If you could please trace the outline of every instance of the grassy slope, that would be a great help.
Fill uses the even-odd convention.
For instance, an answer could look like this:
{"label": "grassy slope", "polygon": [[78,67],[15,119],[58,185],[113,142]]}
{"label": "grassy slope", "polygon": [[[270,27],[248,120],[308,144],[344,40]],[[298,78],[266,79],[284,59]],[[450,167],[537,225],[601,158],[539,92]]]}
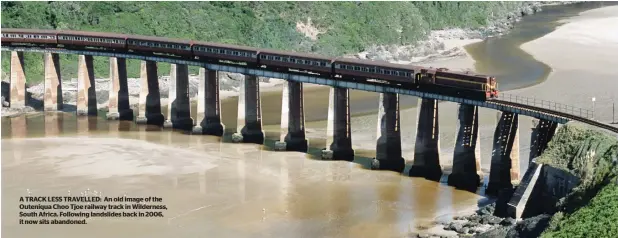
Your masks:
{"label": "grassy slope", "polygon": [[582,183],[578,186],[563,200],[557,205],[560,211],[553,217],[550,225],[541,237],[618,237],[618,185],[618,168],[613,164],[613,160],[618,156],[618,141],[616,137],[578,124],[568,124],[560,129],[549,144],[548,149],[536,161],[564,169],[582,178]]}
{"label": "grassy slope", "polygon": [[[373,44],[409,44],[423,38],[430,30],[448,27],[478,27],[486,25],[493,19],[502,19],[510,12],[527,3],[517,2],[8,2],[2,1],[2,27],[61,29],[86,30],[160,36],[201,40],[280,49],[319,53],[333,56],[362,51],[366,47]],[[36,82],[41,80],[43,67],[40,54],[26,54],[25,59],[28,80]],[[323,32],[317,40],[311,40],[295,30],[296,22],[305,20],[310,17],[314,25]],[[76,76],[77,56],[61,56],[62,74],[64,78]],[[95,64],[95,74],[99,77],[107,77],[109,71],[106,58],[96,59]],[[129,61],[129,77],[138,77],[138,61]],[[2,60],[3,75],[9,74],[9,60]],[[169,65],[162,64],[159,72],[168,72]],[[3,58],[8,59],[9,53],[2,52]]]}

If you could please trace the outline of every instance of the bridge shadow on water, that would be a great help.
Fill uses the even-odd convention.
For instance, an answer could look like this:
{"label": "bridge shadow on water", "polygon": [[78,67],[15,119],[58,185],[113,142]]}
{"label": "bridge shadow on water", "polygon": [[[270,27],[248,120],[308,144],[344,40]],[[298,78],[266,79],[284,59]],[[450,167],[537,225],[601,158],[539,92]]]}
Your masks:
{"label": "bridge shadow on water", "polygon": [[[46,137],[80,135],[105,135],[123,137],[127,135],[134,139],[172,143],[173,138],[169,133],[188,135],[192,134],[190,130],[185,130],[166,128],[156,125],[139,125],[132,121],[115,121],[106,119],[104,110],[99,110],[98,116],[78,117],[74,113],[49,112],[27,116],[21,116],[13,118],[2,118],[2,126],[7,129],[2,129],[2,138],[37,137],[42,136]],[[308,159],[320,161],[322,163],[331,163],[331,161],[321,159],[322,148],[319,146],[325,144],[325,140],[320,138],[310,138],[309,147],[304,157]],[[371,164],[376,151],[370,150],[356,149],[356,155],[353,160],[349,161],[366,170],[371,170]],[[279,131],[266,131],[264,143],[260,148],[266,151],[274,151],[275,142],[279,140]],[[224,143],[232,143],[232,134],[237,130],[233,128],[226,128],[225,132],[220,141]],[[484,187],[479,188],[457,189],[484,196]],[[446,167],[438,186],[447,186],[447,179],[450,168]],[[494,198],[483,197],[478,199],[477,204],[482,206],[493,202]],[[407,177],[412,164],[408,161],[403,172],[398,174],[403,177]],[[141,130],[149,133],[129,134],[115,134],[119,132],[140,132]],[[412,184],[414,179],[424,179],[422,178],[401,178],[409,179]],[[193,135],[198,137],[203,135]],[[375,171],[366,171],[370,173]],[[388,173],[397,173],[382,171]]]}

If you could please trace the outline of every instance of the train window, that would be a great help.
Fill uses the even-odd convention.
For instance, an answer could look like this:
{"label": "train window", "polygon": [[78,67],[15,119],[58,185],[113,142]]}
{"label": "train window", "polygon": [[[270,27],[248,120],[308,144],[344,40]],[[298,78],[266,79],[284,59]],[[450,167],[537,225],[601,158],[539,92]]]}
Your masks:
{"label": "train window", "polygon": [[281,57],[277,56],[275,56],[275,60],[280,61],[281,59]]}
{"label": "train window", "polygon": [[267,56],[268,61],[269,60],[272,60],[273,58],[273,56],[269,56],[271,55]]}
{"label": "train window", "polygon": [[359,66],[355,66],[354,68],[355,69],[353,70],[360,71],[360,67]]}
{"label": "train window", "polygon": [[326,67],[326,63],[325,62],[321,62],[320,64],[322,67]]}
{"label": "train window", "polygon": [[260,55],[261,60],[262,59],[266,59],[267,57],[264,55]]}

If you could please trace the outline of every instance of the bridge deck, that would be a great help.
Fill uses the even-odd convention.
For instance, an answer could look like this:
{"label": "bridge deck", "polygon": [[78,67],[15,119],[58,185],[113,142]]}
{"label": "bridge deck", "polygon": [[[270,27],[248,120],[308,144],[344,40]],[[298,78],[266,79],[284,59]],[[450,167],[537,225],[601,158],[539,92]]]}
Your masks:
{"label": "bridge deck", "polygon": [[589,119],[585,117],[581,113],[577,115],[556,110],[523,103],[500,100],[480,101],[440,95],[440,94],[421,92],[413,90],[400,88],[394,85],[385,84],[381,85],[335,80],[318,76],[296,74],[277,72],[261,69],[250,68],[240,65],[228,65],[208,63],[197,60],[190,60],[161,56],[148,56],[126,53],[77,50],[59,49],[51,49],[35,47],[24,47],[2,46],[1,51],[19,51],[32,52],[74,54],[124,58],[164,62],[176,64],[183,64],[197,66],[212,70],[253,75],[272,78],[277,78],[299,82],[324,85],[368,91],[384,93],[395,93],[439,100],[444,101],[449,101],[510,112],[564,124],[570,120],[575,120],[605,129],[618,133],[618,128],[613,126]]}

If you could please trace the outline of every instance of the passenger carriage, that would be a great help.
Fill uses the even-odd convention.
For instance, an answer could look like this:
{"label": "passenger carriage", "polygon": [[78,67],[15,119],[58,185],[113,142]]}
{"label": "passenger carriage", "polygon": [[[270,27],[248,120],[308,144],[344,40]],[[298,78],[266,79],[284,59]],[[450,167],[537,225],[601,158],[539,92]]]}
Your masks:
{"label": "passenger carriage", "polygon": [[355,80],[361,80],[374,79],[394,81],[396,84],[401,85],[414,86],[416,83],[415,75],[419,72],[421,68],[409,65],[390,63],[389,62],[365,60],[346,58],[339,58],[334,61],[334,73],[341,76],[343,78],[347,78]]}
{"label": "passenger carriage", "polygon": [[202,60],[204,60],[225,63],[229,61],[236,63],[243,63],[249,65],[256,65],[258,62],[258,54],[259,52],[257,48],[238,46],[224,44],[204,42],[193,42],[192,48],[193,52],[193,55],[198,57]]}
{"label": "passenger carriage", "polygon": [[139,52],[152,54],[153,53],[160,53],[176,55],[181,56],[186,56],[193,57],[191,46],[192,42],[188,40],[173,39],[161,37],[137,36],[129,36],[127,39],[127,49],[130,50]]}
{"label": "passenger carriage", "polygon": [[58,36],[58,44],[62,44],[66,48],[76,48],[89,47],[94,48],[117,49],[125,49],[126,45],[126,41],[127,35],[114,33],[89,32],[81,31],[58,31],[57,38]]}
{"label": "passenger carriage", "polygon": [[1,34],[1,39],[2,45],[21,44],[57,44],[57,39],[56,35],[57,31],[53,30],[27,29],[19,29],[3,28]]}
{"label": "passenger carriage", "polygon": [[276,71],[288,72],[288,69],[296,70],[300,72],[311,72],[323,75],[331,75],[332,71],[332,59],[318,55],[312,54],[288,52],[273,50],[260,50],[259,55],[259,64]]}

